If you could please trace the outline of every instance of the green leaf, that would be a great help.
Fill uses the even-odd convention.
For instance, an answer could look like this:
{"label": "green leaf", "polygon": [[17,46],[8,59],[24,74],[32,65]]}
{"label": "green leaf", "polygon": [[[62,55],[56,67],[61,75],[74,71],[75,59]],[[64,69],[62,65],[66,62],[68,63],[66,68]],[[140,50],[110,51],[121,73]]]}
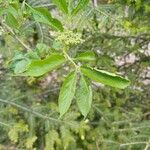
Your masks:
{"label": "green leaf", "polygon": [[77,76],[76,72],[71,72],[65,79],[65,80],[61,88],[58,103],[59,101],[59,105],[60,117],[61,117],[66,113],[70,106],[73,98],[74,98],[76,88]]}
{"label": "green leaf", "polygon": [[52,1],[60,10],[66,14],[68,14],[68,2],[67,4],[66,0],[52,0]]}
{"label": "green leaf", "polygon": [[15,29],[18,29],[19,28],[19,24],[16,18],[10,13],[8,13],[6,18],[6,22],[8,26],[9,25],[11,28]]}
{"label": "green leaf", "polygon": [[1,8],[0,11],[0,16],[3,15],[4,12],[6,11],[5,8]]}
{"label": "green leaf", "polygon": [[77,88],[76,95],[77,102],[79,109],[84,117],[86,117],[90,110],[92,102],[92,90],[90,86],[88,86],[88,85],[83,75],[82,75],[79,83],[79,87]]}
{"label": "green leaf", "polygon": [[15,74],[18,74],[24,72],[26,70],[27,70],[28,67],[30,63],[30,61],[23,59],[25,60],[22,60],[16,63],[14,71]]}
{"label": "green leaf", "polygon": [[81,67],[81,72],[88,77],[97,82],[99,82],[103,84],[118,88],[123,89],[127,87],[128,85],[129,87],[130,82],[129,80],[117,75],[108,72],[103,70],[99,70],[87,67]]}
{"label": "green leaf", "polygon": [[54,54],[49,56],[45,59],[41,60],[33,60],[30,65],[27,71],[22,74],[22,75],[29,76],[38,77],[36,76],[41,76],[50,71],[52,71],[52,70],[57,68],[66,61],[64,56],[59,54]]}
{"label": "green leaf", "polygon": [[35,20],[35,21],[43,23],[48,25],[52,27],[57,30],[63,31],[63,27],[60,21],[52,17],[49,11],[47,10],[49,9],[43,8],[37,8],[33,9],[31,6],[30,8],[33,14],[33,16]]}
{"label": "green leaf", "polygon": [[11,61],[14,61],[21,60],[25,58],[23,54],[24,53],[16,52],[14,56]]}
{"label": "green leaf", "polygon": [[30,51],[26,53],[25,56],[26,57],[32,60],[40,60],[40,58],[37,53],[36,51]]}
{"label": "green leaf", "polygon": [[80,0],[75,8],[73,9],[71,14],[74,15],[76,15],[79,11],[83,9],[88,5],[89,1],[90,0]]}
{"label": "green leaf", "polygon": [[62,46],[62,45],[59,41],[55,40],[52,45],[52,48],[56,50],[61,50]]}
{"label": "green leaf", "polygon": [[36,47],[36,51],[41,58],[47,55],[50,49],[48,46],[42,43],[38,43]]}
{"label": "green leaf", "polygon": [[94,52],[88,52],[90,51],[82,53],[80,53],[76,58],[75,56],[75,60],[86,61],[95,61],[96,60],[96,56]]}

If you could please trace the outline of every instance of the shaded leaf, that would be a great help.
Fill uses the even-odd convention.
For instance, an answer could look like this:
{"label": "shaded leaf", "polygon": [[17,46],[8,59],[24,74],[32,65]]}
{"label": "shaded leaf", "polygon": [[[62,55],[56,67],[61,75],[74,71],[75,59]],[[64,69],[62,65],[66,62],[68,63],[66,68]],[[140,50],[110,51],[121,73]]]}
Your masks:
{"label": "shaded leaf", "polygon": [[62,47],[61,43],[59,41],[55,40],[53,43],[52,48],[56,50],[60,50]]}
{"label": "shaded leaf", "polygon": [[76,88],[77,76],[76,72],[71,72],[65,79],[65,80],[61,88],[58,103],[59,101],[59,105],[60,117],[61,117],[66,113],[70,106],[73,98],[74,98]]}
{"label": "shaded leaf", "polygon": [[5,13],[5,8],[1,8],[0,11],[0,16],[3,15],[4,11]]}
{"label": "shaded leaf", "polygon": [[15,54],[11,61],[15,61],[24,59],[25,58],[23,54],[19,52],[18,54],[18,52],[16,53]]}
{"label": "shaded leaf", "polygon": [[52,17],[49,11],[47,10],[49,9],[43,8],[36,8],[34,9],[30,7],[31,10],[33,14],[33,16],[35,20],[35,21],[43,23],[48,25],[56,29],[57,30],[63,31],[63,27],[60,21]]}
{"label": "shaded leaf", "polygon": [[9,25],[11,28],[15,29],[18,29],[19,28],[19,24],[16,18],[10,13],[8,13],[6,18],[6,22],[8,26]]}
{"label": "shaded leaf", "polygon": [[25,60],[22,60],[16,63],[14,71],[15,74],[18,74],[23,72],[26,71],[29,65],[30,61],[23,59]]}
{"label": "shaded leaf", "polygon": [[53,3],[62,11],[67,14],[68,14],[68,5],[66,1],[67,0],[52,0]]}
{"label": "shaded leaf", "polygon": [[49,53],[50,48],[46,45],[42,43],[38,43],[36,46],[36,51],[41,58],[45,56]]}
{"label": "shaded leaf", "polygon": [[79,109],[84,117],[86,117],[90,110],[92,102],[92,90],[90,86],[88,86],[88,85],[83,75],[82,75],[79,83],[79,87],[77,88],[76,95],[77,102]]}
{"label": "shaded leaf", "polygon": [[130,82],[129,80],[117,75],[108,72],[103,70],[99,70],[87,67],[81,67],[81,69],[82,73],[86,75],[88,77],[97,82],[101,82],[100,83],[114,87],[120,88],[123,89],[127,87],[128,85],[129,87]]}
{"label": "shaded leaf", "polygon": [[36,51],[29,51],[29,52],[25,54],[25,58],[26,57],[32,60],[40,60],[40,58],[37,53]]}
{"label": "shaded leaf", "polygon": [[86,61],[95,61],[96,59],[96,57],[94,52],[83,52],[85,53],[80,53],[76,58],[75,56],[75,60]]}
{"label": "shaded leaf", "polygon": [[29,66],[28,70],[27,71],[23,73],[23,75],[28,76],[35,76],[33,77],[41,76],[48,72],[53,70],[54,69],[55,69],[65,62],[65,59],[63,55],[55,54],[49,56],[45,59],[41,60],[33,60]]}
{"label": "shaded leaf", "polygon": [[73,9],[71,14],[76,15],[79,11],[83,9],[88,5],[89,1],[90,0],[80,0],[75,8]]}

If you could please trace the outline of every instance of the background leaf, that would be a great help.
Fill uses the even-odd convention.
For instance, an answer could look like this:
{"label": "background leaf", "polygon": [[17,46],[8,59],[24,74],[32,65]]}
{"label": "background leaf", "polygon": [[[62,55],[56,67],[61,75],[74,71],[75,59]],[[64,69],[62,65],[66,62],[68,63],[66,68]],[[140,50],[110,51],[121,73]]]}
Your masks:
{"label": "background leaf", "polygon": [[29,65],[30,61],[24,59],[16,63],[14,71],[15,74],[18,74],[23,72],[28,69],[27,68]]}
{"label": "background leaf", "polygon": [[83,75],[81,75],[79,86],[77,89],[76,94],[77,103],[79,108],[79,109],[84,117],[86,117],[90,110],[92,102],[92,90],[90,86],[89,87]]}
{"label": "background leaf", "polygon": [[19,24],[17,20],[12,14],[8,12],[6,19],[6,23],[12,28],[14,29],[18,29],[19,28]]}
{"label": "background leaf", "polygon": [[[103,150],[114,150],[123,149],[144,150],[148,146],[150,134],[150,115],[149,111],[150,105],[149,98],[150,100],[150,76],[149,71],[150,62],[148,48],[149,50],[150,32],[148,29],[150,21],[149,16],[150,11],[149,6],[149,0],[141,0],[141,6],[137,8],[137,3],[130,0],[130,4],[127,4],[127,0],[91,0],[89,4],[75,15],[69,16],[73,8],[75,8],[80,0],[66,0],[69,4],[68,15],[57,9],[52,2],[52,0],[0,0],[0,11],[2,15],[0,17],[0,99],[0,149],[18,149],[23,150],[29,149],[43,149],[70,150],[89,149],[94,150],[98,149]],[[107,70],[113,73],[117,71],[121,74],[127,75],[132,82],[130,87],[123,90],[106,86],[99,88],[100,84],[95,84],[91,86],[93,90],[93,98],[92,107],[85,121],[73,99],[71,107],[64,115],[62,121],[58,119],[58,95],[60,84],[60,79],[63,83],[64,78],[63,74],[73,69],[71,63],[64,63],[59,69],[37,79],[33,77],[14,77],[10,76],[15,67],[18,62],[24,59],[37,60],[43,60],[56,51],[61,54],[63,49],[64,43],[60,43],[55,36],[53,29],[50,25],[42,23],[36,23],[30,9],[26,7],[26,3],[34,8],[45,7],[62,21],[66,31],[70,30],[75,34],[79,32],[82,34],[83,42],[77,45],[73,45],[66,51],[71,58],[89,50],[94,52],[98,58],[94,62],[82,61],[76,61],[77,65],[87,64],[87,66],[94,66],[103,70]],[[19,31],[13,29],[16,37],[19,39],[32,50],[26,51],[20,42],[9,31],[3,22],[6,18],[9,11],[18,21],[20,26]],[[25,126],[28,126],[29,132],[23,132]],[[33,144],[32,137],[37,136],[37,139]],[[38,43],[46,44],[48,49],[44,46],[38,45]],[[87,77],[87,86],[91,79]],[[21,121],[24,122],[24,125],[17,123]],[[58,43],[53,44],[54,41],[58,41]],[[66,36],[67,39],[72,36]],[[14,55],[19,52],[19,55]],[[4,7],[3,13],[1,11]],[[126,28],[126,22],[128,23]]]}
{"label": "background leaf", "polygon": [[66,1],[67,0],[52,0],[53,3],[62,11],[66,14],[68,14],[68,5]]}
{"label": "background leaf", "polygon": [[87,51],[89,52],[85,52],[81,53],[75,57],[75,60],[86,61],[95,61],[96,59],[95,53],[93,52]]}
{"label": "background leaf", "polygon": [[114,87],[120,88],[122,89],[126,87],[130,84],[130,81],[126,79],[112,73],[106,72],[108,71],[101,70],[97,70],[92,68],[86,67],[81,67],[81,71],[88,77],[97,82],[101,82],[100,83]]}
{"label": "background leaf", "polygon": [[74,98],[76,88],[77,76],[76,72],[71,72],[66,78],[61,88],[58,103],[59,101],[59,105],[60,117],[61,117],[66,113],[70,106],[73,98]]}
{"label": "background leaf", "polygon": [[35,76],[33,77],[41,76],[50,71],[57,68],[58,67],[66,61],[63,55],[56,54],[52,54],[54,55],[51,55],[45,59],[43,60],[36,60],[32,61],[28,69],[23,75],[30,76]]}
{"label": "background leaf", "polygon": [[48,25],[56,29],[57,30],[63,31],[63,27],[60,21],[52,17],[49,11],[47,10],[49,9],[43,8],[38,8],[34,9],[30,7],[31,10],[33,14],[33,16],[35,20],[35,21],[43,23]]}
{"label": "background leaf", "polygon": [[90,0],[80,0],[75,8],[73,9],[71,14],[76,15],[79,11],[83,9],[88,5],[89,1]]}

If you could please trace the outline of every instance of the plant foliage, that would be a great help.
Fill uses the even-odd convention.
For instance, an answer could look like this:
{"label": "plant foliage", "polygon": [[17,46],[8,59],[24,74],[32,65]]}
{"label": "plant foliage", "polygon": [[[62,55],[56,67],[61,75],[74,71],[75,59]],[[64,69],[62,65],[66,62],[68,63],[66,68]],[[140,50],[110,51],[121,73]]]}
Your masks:
{"label": "plant foliage", "polygon": [[83,149],[100,149],[105,150],[134,149],[138,150],[143,149],[148,150],[150,146],[149,110],[149,44],[150,36],[149,23],[150,5],[149,0],[93,0],[62,0],[43,0],[22,0],[0,0],[0,86],[0,135],[5,135],[0,137],[0,149],[31,149],[58,150],[66,149],[70,150]]}

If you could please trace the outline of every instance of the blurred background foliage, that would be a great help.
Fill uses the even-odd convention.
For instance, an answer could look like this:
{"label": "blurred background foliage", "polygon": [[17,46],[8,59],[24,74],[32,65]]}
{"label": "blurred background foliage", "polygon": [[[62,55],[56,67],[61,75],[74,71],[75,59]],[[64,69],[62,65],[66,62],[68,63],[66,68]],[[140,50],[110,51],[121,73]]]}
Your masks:
{"label": "blurred background foliage", "polygon": [[[72,24],[68,24],[66,16],[63,16],[57,9],[50,0],[27,0],[26,2],[33,7],[46,7],[63,22],[64,26],[71,29],[76,30],[77,27],[82,32],[85,42],[72,48],[73,50],[71,55],[76,55],[77,52],[92,51],[97,55],[97,60],[90,65],[100,68],[126,76],[132,81],[131,86],[123,90],[121,90],[105,86],[93,82],[93,88],[94,96],[92,108],[87,118],[84,120],[76,106],[74,101],[69,111],[62,120],[58,119],[59,116],[57,104],[58,94],[63,76],[62,76],[68,69],[65,65],[61,71],[54,71],[45,77],[37,78],[13,77],[10,73],[11,68],[7,67],[13,56],[17,54],[24,54],[25,50],[10,32],[6,32],[0,25],[0,150],[53,150],[144,150],[148,150],[150,147],[150,58],[150,0],[96,0],[90,1],[88,7],[77,16],[73,18]],[[25,23],[20,21],[20,27],[19,31],[14,31],[17,36],[30,47],[37,50],[40,54],[45,55],[49,52],[56,50],[58,46],[52,36],[53,32],[45,25],[39,23],[35,23],[32,19],[28,19],[28,15],[25,11],[22,19],[26,20]],[[23,1],[4,0],[0,0],[0,14],[3,7],[22,5]]]}

